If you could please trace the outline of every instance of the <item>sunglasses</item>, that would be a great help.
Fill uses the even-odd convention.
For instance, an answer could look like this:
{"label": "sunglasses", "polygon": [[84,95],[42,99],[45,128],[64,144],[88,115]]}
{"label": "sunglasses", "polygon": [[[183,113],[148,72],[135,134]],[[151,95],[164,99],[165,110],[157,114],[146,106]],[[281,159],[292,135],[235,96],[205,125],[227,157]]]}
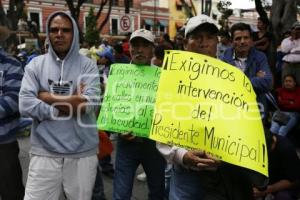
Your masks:
{"label": "sunglasses", "polygon": [[63,33],[70,33],[72,30],[72,28],[60,28],[52,27],[54,28],[49,28],[49,32],[52,33],[58,33],[60,31]]}

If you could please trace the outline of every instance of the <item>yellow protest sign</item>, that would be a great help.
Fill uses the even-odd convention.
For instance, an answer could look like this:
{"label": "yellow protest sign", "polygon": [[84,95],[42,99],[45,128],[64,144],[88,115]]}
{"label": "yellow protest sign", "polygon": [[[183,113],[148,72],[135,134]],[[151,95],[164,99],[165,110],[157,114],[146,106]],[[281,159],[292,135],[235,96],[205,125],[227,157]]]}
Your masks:
{"label": "yellow protest sign", "polygon": [[256,96],[249,79],[239,69],[214,58],[190,52],[176,51],[167,51],[166,53],[157,93],[155,109],[149,138],[164,143],[194,149],[201,149],[206,151],[223,161],[254,170],[268,176],[268,164],[267,151],[262,123],[256,100]]}

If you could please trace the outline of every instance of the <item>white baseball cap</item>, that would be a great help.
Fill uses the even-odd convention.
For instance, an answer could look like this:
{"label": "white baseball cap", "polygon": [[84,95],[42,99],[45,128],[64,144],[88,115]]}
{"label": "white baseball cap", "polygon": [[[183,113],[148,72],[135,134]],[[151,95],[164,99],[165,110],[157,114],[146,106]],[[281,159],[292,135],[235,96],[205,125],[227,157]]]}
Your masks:
{"label": "white baseball cap", "polygon": [[153,43],[154,43],[155,37],[152,33],[151,31],[144,29],[140,29],[135,31],[131,34],[130,40],[131,42],[134,38],[138,38],[139,37],[145,39],[150,42]]}
{"label": "white baseball cap", "polygon": [[212,25],[213,31],[217,33],[218,31],[218,26],[217,28],[216,23],[213,19],[206,15],[200,14],[202,15],[193,16],[195,17],[190,18],[186,25],[185,30],[185,37],[190,33],[195,30],[199,26],[207,23]]}

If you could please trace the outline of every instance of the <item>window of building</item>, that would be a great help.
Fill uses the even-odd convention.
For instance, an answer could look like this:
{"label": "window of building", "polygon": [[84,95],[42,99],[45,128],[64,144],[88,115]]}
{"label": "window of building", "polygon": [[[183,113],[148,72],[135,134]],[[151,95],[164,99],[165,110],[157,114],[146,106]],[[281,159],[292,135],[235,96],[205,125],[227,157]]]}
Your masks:
{"label": "window of building", "polygon": [[41,13],[39,12],[35,12],[31,11],[30,13],[29,11],[29,19],[32,23],[33,25],[37,26],[37,30],[40,32],[42,32],[41,27]]}
{"label": "window of building", "polygon": [[119,6],[119,0],[113,0],[113,6]]}
{"label": "window of building", "polygon": [[129,2],[129,7],[133,7],[133,0],[128,0]]}
{"label": "window of building", "polygon": [[161,33],[164,33],[165,31],[165,26],[160,26],[159,29]]}
{"label": "window of building", "polygon": [[114,35],[118,35],[118,19],[114,18],[112,18],[111,21],[111,34]]}
{"label": "window of building", "polygon": [[146,30],[151,30],[151,26],[146,24],[145,27]]}
{"label": "window of building", "polygon": [[154,21],[151,19],[144,19],[144,27],[146,30],[150,30],[151,32],[151,29],[154,25]]}

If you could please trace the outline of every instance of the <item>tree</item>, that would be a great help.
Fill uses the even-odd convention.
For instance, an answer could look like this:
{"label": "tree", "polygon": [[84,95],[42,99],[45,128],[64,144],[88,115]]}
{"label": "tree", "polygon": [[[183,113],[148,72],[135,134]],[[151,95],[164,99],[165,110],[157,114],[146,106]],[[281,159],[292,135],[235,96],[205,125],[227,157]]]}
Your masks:
{"label": "tree", "polygon": [[99,31],[96,26],[97,26],[97,18],[94,14],[94,8],[91,7],[88,15],[86,19],[86,26],[85,41],[89,43],[89,44],[93,44],[96,40],[97,42],[99,38]]}
{"label": "tree", "polygon": [[101,32],[106,23],[108,22],[112,7],[113,1],[115,0],[101,0],[101,2],[99,10],[96,16],[98,21],[99,17],[100,18],[102,11],[105,5],[108,3],[108,11],[104,19],[100,24],[98,27],[99,32]]}
{"label": "tree", "polygon": [[76,23],[79,31],[79,36],[81,43],[83,40],[83,36],[82,31],[79,25],[79,23],[80,9],[84,2],[85,4],[86,0],[77,0],[77,1],[76,5],[75,5],[73,0],[65,0],[72,16]]}
{"label": "tree", "polygon": [[233,14],[233,10],[228,8],[230,7],[232,3],[229,1],[225,0],[221,0],[217,5],[217,8],[220,13],[222,13],[222,14],[219,20],[219,24],[221,25],[221,31],[228,32],[229,30],[228,22],[228,18]]}
{"label": "tree", "polygon": [[184,13],[185,12],[187,17],[190,18],[197,15],[197,13],[194,5],[192,0],[181,0],[181,3],[184,9]]}
{"label": "tree", "polygon": [[273,35],[273,39],[271,43],[269,59],[271,69],[275,74],[276,56],[276,51],[277,47],[281,42],[283,37],[283,33],[289,30],[294,22],[297,21],[297,6],[300,2],[300,0],[273,0],[272,3],[270,13],[270,20],[268,17],[267,13],[265,9],[266,1],[264,0],[255,0],[255,3],[256,9],[260,17],[265,20],[269,22],[270,26],[270,31],[271,31]]}
{"label": "tree", "polygon": [[271,20],[272,28],[277,44],[281,41],[283,33],[289,30],[294,22],[297,21],[297,2],[300,2],[296,0],[273,0],[273,3],[271,9]]}
{"label": "tree", "polygon": [[[24,9],[25,5],[24,0],[10,0],[9,2],[9,6],[7,12],[8,13],[5,13],[2,2],[2,0],[0,0],[0,25],[6,26],[7,27],[11,30],[16,31],[18,30],[18,23],[20,19],[22,19],[26,22],[28,27],[28,31],[33,35],[33,37],[37,39],[39,48],[41,48],[41,42],[40,38],[38,34],[37,26],[33,26],[35,25],[31,21],[27,20],[27,16],[28,15],[24,14]],[[15,43],[16,45],[17,38],[16,40],[16,35],[11,35],[13,36],[9,38],[11,39],[7,41],[7,45]]]}
{"label": "tree", "polygon": [[[87,0],[77,0],[77,2],[75,5],[74,0],[65,0],[70,11],[72,16],[76,22],[79,32],[80,36],[80,40],[82,43],[83,39],[83,36],[82,31],[78,23],[80,14],[80,9],[84,2],[85,4]],[[101,0],[101,2],[99,5],[99,9],[96,15],[97,20],[97,22],[101,15],[105,5],[108,3],[109,9],[108,7],[108,12],[103,22],[98,26],[97,25],[99,32],[100,32],[108,21],[110,13],[112,8],[113,0]]]}

